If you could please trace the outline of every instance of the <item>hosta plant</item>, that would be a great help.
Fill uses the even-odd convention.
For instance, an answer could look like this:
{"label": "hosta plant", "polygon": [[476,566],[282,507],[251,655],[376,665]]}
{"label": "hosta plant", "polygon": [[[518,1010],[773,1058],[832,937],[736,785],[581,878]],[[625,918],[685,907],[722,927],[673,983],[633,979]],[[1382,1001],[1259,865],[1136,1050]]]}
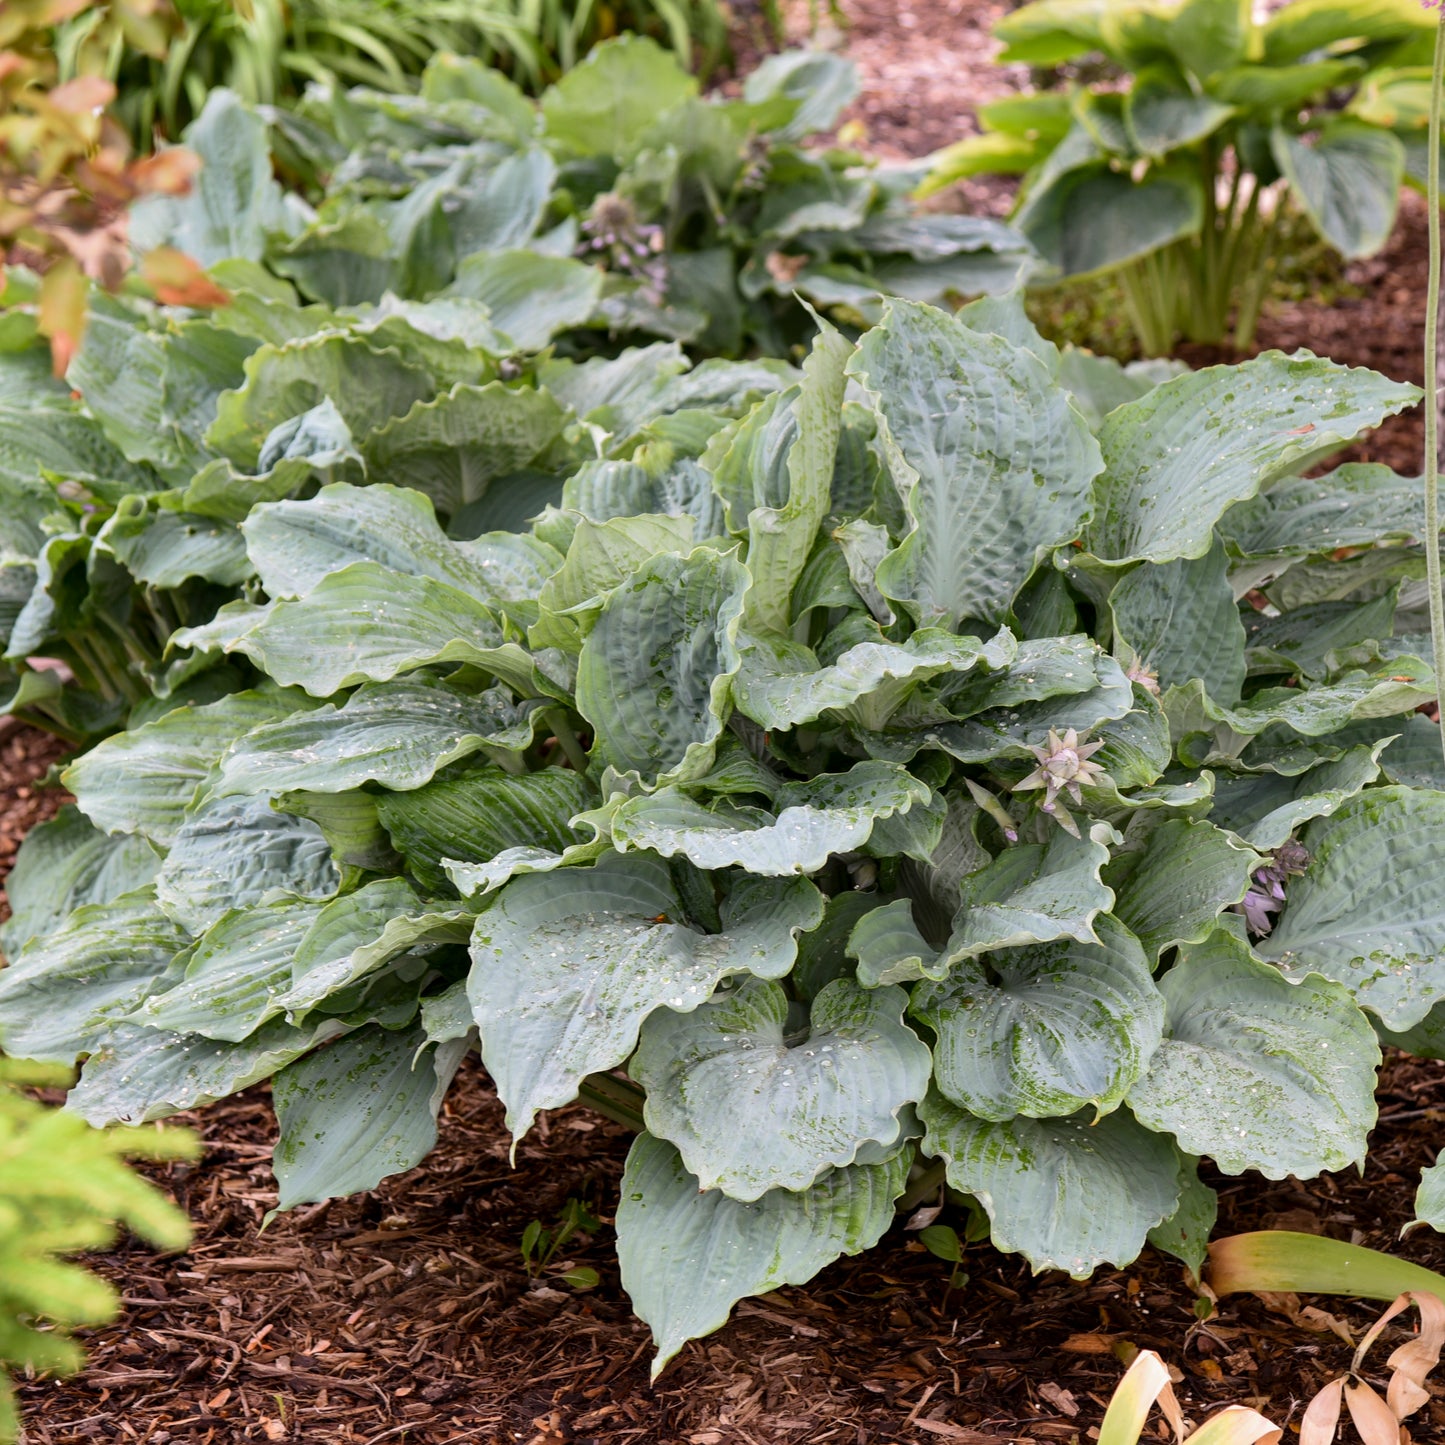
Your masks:
{"label": "hosta plant", "polygon": [[1088,56],[1102,56],[1104,71],[1098,82],[997,101],[980,109],[984,131],[937,153],[925,192],[978,172],[1023,176],[1015,223],[1066,278],[1114,272],[1122,285],[1139,342],[1149,354],[1165,354],[1179,335],[1196,342],[1251,344],[1288,209],[1301,211],[1324,241],[1348,259],[1368,256],[1381,248],[1391,233],[1402,179],[1424,186],[1432,17],[1414,0],[1294,0],[1255,20],[1250,0],[1037,0],[1002,18],[994,31],[1006,45],[999,59],[1049,67]]}
{"label": "hosta plant", "polygon": [[1030,329],[1015,296],[949,314],[900,299],[856,345],[824,324],[804,365],[688,455],[656,444],[613,457],[604,440],[650,375],[640,358],[576,368],[572,395],[615,398],[587,414],[598,445],[530,524],[455,540],[420,491],[337,479],[304,498],[257,501],[239,528],[256,582],[245,598],[171,640],[175,652],[245,663],[249,686],[150,719],[92,748],[65,771],[76,806],[32,833],[15,868],[0,983],[0,1043],[16,1054],[85,1065],[68,1107],[93,1121],[153,1119],[273,1077],[280,1209],[365,1188],[424,1159],[458,1062],[477,1046],[520,1139],[543,1111],[583,1098],[638,1125],[615,1212],[622,1282],[656,1337],[658,1368],[735,1304],[876,1244],[901,1206],[949,1187],[986,1213],[996,1246],[1080,1278],[1153,1244],[1199,1266],[1216,1206],[1195,1165],[1305,1177],[1364,1158],[1381,1036],[1426,1053],[1438,1049],[1445,981],[1445,912],[1437,882],[1445,819],[1437,726],[1418,713],[1436,688],[1421,651],[1417,487],[1374,465],[1302,475],[1418,391],[1302,353],[1158,379],[1055,350]]}
{"label": "hosta plant", "polygon": [[[697,79],[650,39],[623,37],[600,46],[534,103],[498,72],[469,59],[440,54],[428,65],[418,97],[314,88],[295,114],[272,113],[269,133],[229,92],[215,92],[186,138],[211,177],[186,201],[147,206],[137,231],[147,244],[168,241],[207,264],[231,257],[264,263],[314,301],[338,307],[379,301],[386,291],[413,300],[448,294],[486,304],[497,328],[528,349],[561,332],[572,352],[613,349],[617,334],[642,333],[686,342],[698,354],[786,354],[812,334],[800,297],[859,326],[877,316],[881,292],[930,301],[1007,289],[1032,263],[1030,247],[1015,231],[991,219],[921,213],[905,198],[918,172],[872,165],[856,152],[804,149],[804,138],[832,127],[858,86],[852,65],[839,57],[805,50],[769,58],[748,78],[741,99],[701,98]],[[265,184],[272,151],[290,175],[325,179],[314,212],[294,197],[281,209]]]}

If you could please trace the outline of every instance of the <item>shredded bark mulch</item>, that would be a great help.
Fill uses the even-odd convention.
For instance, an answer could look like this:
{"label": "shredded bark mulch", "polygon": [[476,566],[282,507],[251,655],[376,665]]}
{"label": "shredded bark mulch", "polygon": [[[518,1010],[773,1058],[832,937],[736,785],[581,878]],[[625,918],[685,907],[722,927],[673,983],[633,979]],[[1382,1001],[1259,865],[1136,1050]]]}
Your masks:
{"label": "shredded bark mulch", "polygon": [[[66,745],[45,733],[29,727],[8,726],[0,719],[0,883],[8,873],[17,850],[30,828],[55,815],[68,796],[58,789],[37,786],[49,767],[67,753]],[[9,917],[9,907],[3,889],[0,885],[0,922]]]}

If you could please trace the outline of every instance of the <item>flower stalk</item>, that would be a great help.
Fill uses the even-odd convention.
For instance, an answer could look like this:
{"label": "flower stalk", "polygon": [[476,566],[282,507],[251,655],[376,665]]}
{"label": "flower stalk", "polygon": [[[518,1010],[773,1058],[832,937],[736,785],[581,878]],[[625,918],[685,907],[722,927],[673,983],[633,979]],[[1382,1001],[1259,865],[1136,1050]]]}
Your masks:
{"label": "flower stalk", "polygon": [[[1445,79],[1445,11],[1441,12],[1436,32],[1429,121],[1427,187],[1429,262],[1424,364],[1425,394],[1425,453],[1424,464],[1426,556],[1433,657],[1438,701],[1445,670],[1445,599],[1442,595],[1439,504],[1439,439],[1438,332],[1441,272],[1440,196],[1440,155],[1442,84]],[[1440,719],[1442,751],[1445,751],[1445,716]]]}

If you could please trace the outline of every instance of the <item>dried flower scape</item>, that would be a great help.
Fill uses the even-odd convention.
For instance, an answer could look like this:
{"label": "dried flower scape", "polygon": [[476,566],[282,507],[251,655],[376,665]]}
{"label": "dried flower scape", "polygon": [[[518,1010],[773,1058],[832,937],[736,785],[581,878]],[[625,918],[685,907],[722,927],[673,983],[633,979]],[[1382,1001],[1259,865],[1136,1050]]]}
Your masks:
{"label": "dried flower scape", "polygon": [[[501,381],[495,322],[459,297],[318,314],[249,269],[231,268],[228,326],[245,378],[219,396],[203,430],[139,430],[94,352],[82,412],[137,464],[165,443],[168,491],[120,498],[101,533],[122,566],[222,557],[241,596],[168,636],[169,693],[66,769],[77,806],[31,834],[15,871],[0,990],[0,1045],[17,1054],[86,1064],[69,1106],[92,1121],[154,1119],[273,1077],[281,1209],[364,1189],[424,1159],[459,1062],[478,1046],[518,1139],[547,1111],[579,1097],[639,1128],[615,1208],[623,1284],[657,1340],[657,1368],[735,1305],[877,1242],[922,1169],[976,1199],[997,1246],[1080,1277],[1155,1243],[1198,1267],[1216,1206],[1195,1165],[1304,1178],[1364,1157],[1381,1038],[1433,1052],[1445,990],[1445,797],[1422,633],[1419,488],[1378,466],[1299,475],[1418,396],[1416,389],[1299,353],[1182,375],[1057,351],[1028,325],[1018,296],[976,302],[955,316],[902,299],[856,344],[824,324],[802,368],[712,361],[689,369],[678,348],[659,345],[583,362],[544,356]],[[218,336],[219,322],[119,316],[93,333],[121,357]],[[1271,899],[1272,932],[1252,944],[1238,908],[1253,891]],[[205,505],[211,531],[187,536],[174,520]]]}

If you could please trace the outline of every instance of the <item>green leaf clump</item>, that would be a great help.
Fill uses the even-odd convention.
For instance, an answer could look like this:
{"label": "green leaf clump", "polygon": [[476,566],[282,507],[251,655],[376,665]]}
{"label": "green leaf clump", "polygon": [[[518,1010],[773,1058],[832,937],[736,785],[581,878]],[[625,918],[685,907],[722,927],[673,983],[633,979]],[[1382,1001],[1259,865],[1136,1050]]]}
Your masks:
{"label": "green leaf clump", "polygon": [[[400,310],[257,346],[207,431],[233,481],[210,495],[247,561],[245,596],[170,639],[169,667],[208,688],[156,705],[69,765],[75,808],[35,830],[19,855],[0,977],[0,1045],[48,1061],[86,1060],[68,1107],[94,1122],[151,1120],[274,1077],[281,1208],[364,1188],[423,1159],[459,1061],[477,1047],[519,1139],[543,1110],[594,1099],[637,1124],[616,1216],[622,1280],[658,1342],[657,1368],[745,1296],[799,1281],[877,1241],[925,1170],[973,1200],[998,1246],[1080,1277],[1156,1243],[1198,1268],[1214,1203],[1195,1165],[1304,1177],[1364,1158],[1381,1037],[1428,1036],[1445,1004],[1445,924],[1434,883],[1445,817],[1431,670],[1422,659],[1420,513],[1408,486],[1380,467],[1317,471],[1322,456],[1417,399],[1416,389],[1299,352],[1162,379],[1056,351],[1030,328],[1015,295],[948,314],[902,298],[856,343],[824,321],[802,366],[686,362],[672,343],[586,361],[543,357],[523,379],[483,375],[492,353],[430,323],[453,312]],[[433,491],[368,471],[378,437],[449,395],[483,394],[552,419],[503,465],[427,430]],[[271,485],[291,445],[325,448],[304,484]],[[283,322],[296,303],[252,293],[241,314]],[[475,502],[490,522],[457,524]]]}

